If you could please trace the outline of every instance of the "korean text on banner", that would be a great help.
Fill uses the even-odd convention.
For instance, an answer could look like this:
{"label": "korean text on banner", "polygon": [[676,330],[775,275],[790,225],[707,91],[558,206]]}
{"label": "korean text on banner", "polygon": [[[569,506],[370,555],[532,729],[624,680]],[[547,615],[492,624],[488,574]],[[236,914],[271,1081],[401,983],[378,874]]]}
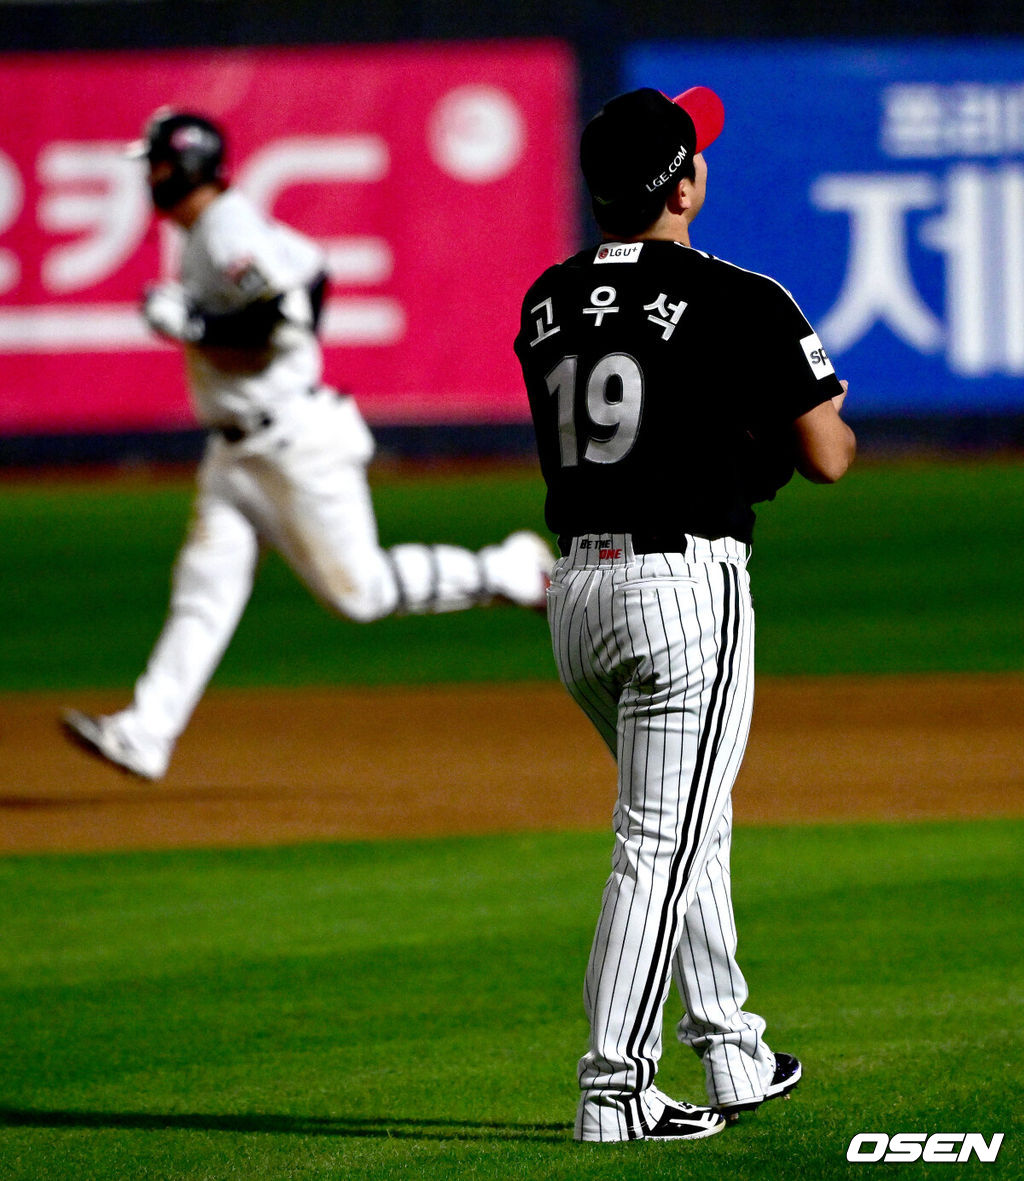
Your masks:
{"label": "korean text on banner", "polygon": [[494,422],[526,420],[529,414],[511,347],[522,293],[539,271],[571,250],[574,227],[575,73],[570,52],[555,42],[322,49],[10,56],[3,61],[8,125],[0,149],[0,357],[5,389],[0,404],[0,434],[176,428],[193,424],[178,356],[147,331],[137,309],[144,285],[175,270],[177,231],[152,219],[141,166],[122,154],[155,108],[167,104],[209,115],[227,129],[231,178],[260,205],[324,244],[333,279],[324,322],[326,380],[355,394],[372,422]]}
{"label": "korean text on banner", "polygon": [[1024,404],[1024,40],[912,42],[655,44],[634,47],[628,58],[626,84],[655,86],[674,92],[699,82],[721,94],[726,110],[725,132],[708,151],[709,199],[694,230],[693,245],[743,266],[770,274],[793,290],[850,389],[849,415],[1021,413]]}

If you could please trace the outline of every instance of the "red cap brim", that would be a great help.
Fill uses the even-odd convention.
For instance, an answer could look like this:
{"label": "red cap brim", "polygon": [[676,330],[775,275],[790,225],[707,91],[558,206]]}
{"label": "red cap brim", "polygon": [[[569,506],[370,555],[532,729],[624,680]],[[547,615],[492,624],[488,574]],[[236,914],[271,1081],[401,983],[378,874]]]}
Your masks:
{"label": "red cap brim", "polygon": [[701,153],[721,134],[724,124],[724,105],[718,95],[707,87],[698,86],[689,89],[672,100],[687,112],[694,124],[696,131],[696,152]]}

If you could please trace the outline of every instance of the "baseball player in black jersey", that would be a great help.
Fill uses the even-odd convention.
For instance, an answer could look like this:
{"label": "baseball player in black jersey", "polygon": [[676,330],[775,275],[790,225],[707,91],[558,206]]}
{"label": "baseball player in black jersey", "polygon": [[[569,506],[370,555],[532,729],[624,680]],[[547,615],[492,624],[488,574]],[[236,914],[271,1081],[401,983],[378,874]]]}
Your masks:
{"label": "baseball player in black jersey", "polygon": [[[705,198],[707,170],[702,153],[724,127],[723,103],[712,91],[698,86],[673,100],[653,89],[634,90],[610,101],[583,130],[580,161],[603,240],[542,274],[526,295],[515,348],[524,372],[547,491],[546,520],[561,549],[549,594],[549,617],[559,676],[617,758],[614,854],[586,975],[584,1003],[590,1023],[589,1049],[579,1063],[580,1100],[574,1135],[584,1141],[704,1138],[800,1082],[799,1059],[768,1048],[764,1019],[744,1009],[749,990],[738,966],[730,884],[731,792],[744,752],[752,712],[754,624],[746,566],[752,539],[755,503],[769,499],[798,472],[812,482],[831,483],[843,476],[855,453],[855,436],[839,415],[846,394],[821,343],[790,294],[776,282],[691,247],[689,229]],[[704,1061],[708,1107],[671,1100],[655,1086],[665,1003],[674,978],[685,1010],[676,1035]]]}

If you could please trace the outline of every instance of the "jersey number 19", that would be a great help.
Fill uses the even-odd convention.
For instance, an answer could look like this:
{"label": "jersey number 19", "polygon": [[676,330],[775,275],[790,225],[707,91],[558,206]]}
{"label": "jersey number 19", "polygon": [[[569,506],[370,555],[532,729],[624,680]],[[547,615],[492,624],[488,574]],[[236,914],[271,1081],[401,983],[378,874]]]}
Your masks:
{"label": "jersey number 19", "polygon": [[585,440],[578,440],[575,415],[578,374],[578,356],[566,356],[545,376],[549,393],[557,398],[559,446],[562,467],[574,467],[579,464],[581,441],[584,445],[582,461],[604,464],[617,463],[628,455],[636,441],[641,421],[644,392],[643,374],[636,360],[626,353],[610,353],[601,358],[591,369],[582,392],[589,426],[598,428],[596,432],[588,428]]}

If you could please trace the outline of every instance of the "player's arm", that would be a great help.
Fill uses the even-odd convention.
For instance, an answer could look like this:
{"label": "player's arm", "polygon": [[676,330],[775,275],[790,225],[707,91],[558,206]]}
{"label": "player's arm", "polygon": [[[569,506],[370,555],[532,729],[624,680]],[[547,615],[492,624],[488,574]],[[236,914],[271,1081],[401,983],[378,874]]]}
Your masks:
{"label": "player's arm", "polygon": [[843,476],[853,461],[856,445],[854,433],[839,415],[846,397],[847,383],[838,379],[831,361],[816,334],[790,293],[772,280],[768,280],[761,292],[766,302],[763,323],[767,340],[765,347],[775,359],[774,373],[779,387],[784,391],[777,403],[778,410],[791,425],[789,435],[793,464],[803,477],[815,483],[833,483]]}
{"label": "player's arm", "polygon": [[326,275],[318,274],[308,287],[275,293],[266,287],[252,291],[252,298],[240,308],[226,313],[205,312],[194,304],[179,283],[164,283],[150,289],[144,298],[143,313],[148,323],[158,332],[170,338],[204,346],[253,350],[265,349],[279,323],[292,323],[315,332],[319,322],[327,281]]}
{"label": "player's arm", "polygon": [[842,392],[819,404],[796,419],[793,425],[795,448],[795,466],[802,476],[815,483],[834,483],[846,473],[855,456],[856,442],[854,432],[840,416],[840,410],[846,397],[847,383],[842,381]]}
{"label": "player's arm", "polygon": [[263,349],[269,344],[271,336],[279,324],[288,323],[312,331],[316,330],[321,314],[328,277],[321,273],[306,287],[297,287],[278,294],[266,291],[239,310],[222,314],[206,314],[202,315],[203,331],[196,343],[206,346],[246,349]]}

